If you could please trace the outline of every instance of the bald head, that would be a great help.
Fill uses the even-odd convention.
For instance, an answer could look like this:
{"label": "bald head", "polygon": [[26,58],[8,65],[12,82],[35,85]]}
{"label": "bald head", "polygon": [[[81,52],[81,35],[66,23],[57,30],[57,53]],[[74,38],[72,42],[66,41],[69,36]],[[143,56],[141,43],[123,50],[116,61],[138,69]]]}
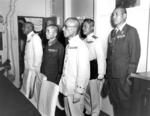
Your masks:
{"label": "bald head", "polygon": [[71,18],[66,19],[65,24],[67,24],[71,26],[76,26],[78,29],[80,25],[80,23],[78,19],[74,17],[69,17]]}
{"label": "bald head", "polygon": [[69,17],[71,18],[66,19],[63,29],[64,35],[66,37],[71,37],[77,35],[79,31],[80,25],[80,23],[78,19],[74,17]]}
{"label": "bald head", "polygon": [[28,34],[32,31],[34,31],[34,27],[33,23],[29,22],[26,22],[24,25],[23,31],[26,36]]}

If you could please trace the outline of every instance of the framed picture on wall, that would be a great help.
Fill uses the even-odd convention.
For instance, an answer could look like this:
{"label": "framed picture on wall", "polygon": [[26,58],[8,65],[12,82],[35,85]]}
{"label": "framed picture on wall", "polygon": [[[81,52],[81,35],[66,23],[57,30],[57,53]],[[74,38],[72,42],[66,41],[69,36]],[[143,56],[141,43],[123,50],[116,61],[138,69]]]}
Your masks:
{"label": "framed picture on wall", "polygon": [[116,7],[121,6],[126,8],[138,6],[140,5],[140,0],[116,0]]}

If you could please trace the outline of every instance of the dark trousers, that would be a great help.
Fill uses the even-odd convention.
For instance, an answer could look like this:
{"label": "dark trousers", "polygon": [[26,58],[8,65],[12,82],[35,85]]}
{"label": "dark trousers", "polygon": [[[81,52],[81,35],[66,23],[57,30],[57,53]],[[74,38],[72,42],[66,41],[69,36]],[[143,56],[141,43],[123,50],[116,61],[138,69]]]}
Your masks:
{"label": "dark trousers", "polygon": [[113,106],[114,114],[114,116],[132,116],[131,113],[131,104],[130,97],[131,99],[130,94],[130,87],[125,79],[117,78],[110,78],[109,81],[110,87],[110,91],[109,95],[110,101]]}

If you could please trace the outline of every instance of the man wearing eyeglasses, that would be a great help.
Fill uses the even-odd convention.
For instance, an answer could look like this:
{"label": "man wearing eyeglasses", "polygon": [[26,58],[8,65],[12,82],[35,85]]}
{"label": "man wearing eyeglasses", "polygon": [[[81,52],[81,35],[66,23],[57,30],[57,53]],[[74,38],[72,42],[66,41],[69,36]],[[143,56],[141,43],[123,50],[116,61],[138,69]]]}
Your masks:
{"label": "man wearing eyeglasses", "polygon": [[78,19],[74,18],[68,18],[65,22],[65,24],[63,28],[64,35],[67,39],[68,38],[69,43],[68,44],[66,47],[66,51],[64,63],[63,72],[60,83],[60,92],[63,93],[64,97],[64,101],[65,111],[67,116],[83,116],[83,94],[84,94],[89,80],[90,74],[90,69],[89,56],[88,49],[85,44],[80,38],[78,34],[79,29],[80,25]]}

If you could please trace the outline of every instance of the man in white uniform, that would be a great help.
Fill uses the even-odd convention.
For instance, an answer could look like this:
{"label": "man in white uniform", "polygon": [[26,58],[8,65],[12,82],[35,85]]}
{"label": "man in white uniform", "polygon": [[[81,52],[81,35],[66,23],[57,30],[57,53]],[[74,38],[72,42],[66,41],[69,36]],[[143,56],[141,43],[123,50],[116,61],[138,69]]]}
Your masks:
{"label": "man in white uniform", "polygon": [[[34,32],[34,25],[30,22],[26,22],[24,26],[24,30],[23,30],[25,35],[27,35],[27,39],[25,49],[25,54],[24,58],[25,68],[23,78],[23,86],[26,86],[26,84],[28,82],[24,81],[28,79],[26,78],[32,78],[30,82],[32,82],[32,80],[34,80],[35,73],[40,72],[41,65],[42,61],[43,50],[41,40],[37,33],[36,35]],[[26,93],[27,91],[25,90],[26,95],[27,94],[27,97],[29,97],[29,93],[27,93]],[[32,73],[31,75],[28,73]],[[29,76],[31,77],[28,77]]]}
{"label": "man in white uniform", "polygon": [[90,19],[85,19],[83,22],[83,28],[82,26],[83,34],[87,36],[85,40],[84,40],[89,49],[90,63],[90,80],[86,91],[85,98],[85,108],[86,112],[84,112],[88,115],[95,116],[99,116],[99,115],[101,108],[101,99],[100,92],[102,87],[104,75],[105,75],[106,65],[106,59],[104,51],[102,44],[102,43],[98,37],[94,35],[94,20]]}
{"label": "man in white uniform", "polygon": [[83,116],[83,101],[84,103],[83,97],[84,99],[83,94],[84,94],[89,81],[90,73],[89,55],[87,46],[85,44],[80,38],[78,34],[80,24],[77,18],[68,18],[65,22],[65,24],[63,28],[64,36],[68,38],[69,43],[66,48],[66,51],[64,63],[63,72],[60,83],[60,92],[65,96],[64,99],[65,111],[67,116]]}

